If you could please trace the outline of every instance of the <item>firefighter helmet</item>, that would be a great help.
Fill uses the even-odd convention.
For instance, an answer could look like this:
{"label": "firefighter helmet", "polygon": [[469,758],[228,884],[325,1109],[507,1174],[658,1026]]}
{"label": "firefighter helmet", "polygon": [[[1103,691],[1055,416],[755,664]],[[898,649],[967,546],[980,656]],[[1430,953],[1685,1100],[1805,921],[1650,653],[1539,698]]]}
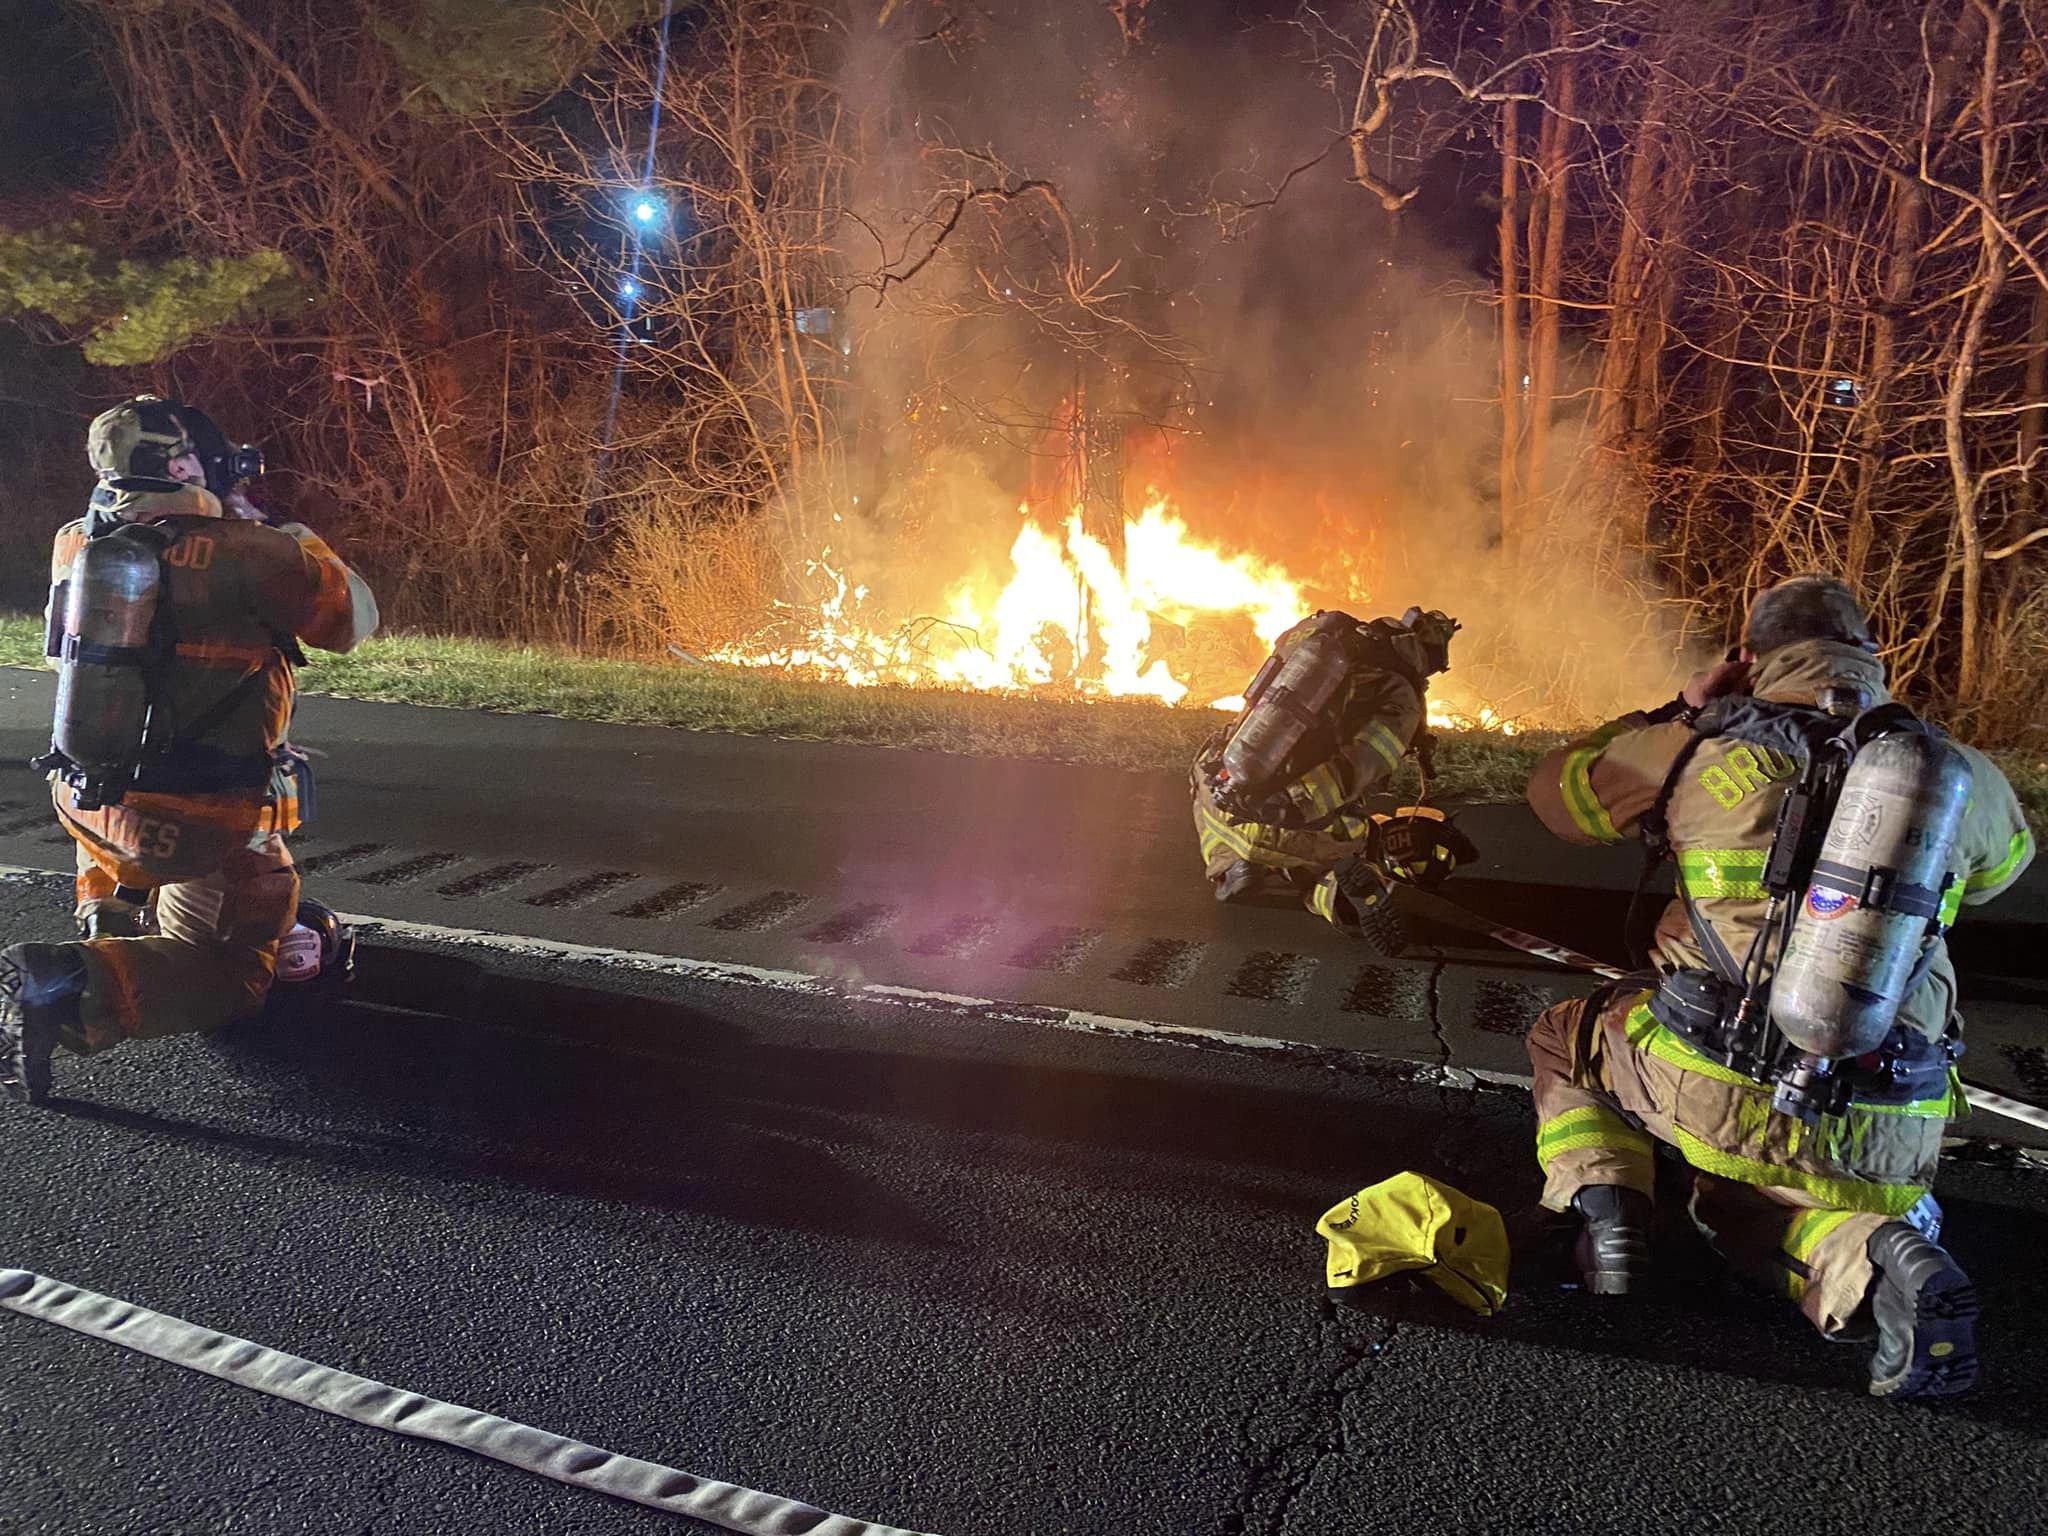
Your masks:
{"label": "firefighter helmet", "polygon": [[153,395],[142,395],[105,411],[92,422],[88,434],[88,458],[102,481],[122,486],[127,482],[177,484],[168,467],[173,461],[195,452],[196,444],[182,407]]}
{"label": "firefighter helmet", "polygon": [[1419,640],[1424,659],[1424,671],[1432,675],[1449,669],[1449,645],[1452,638],[1462,627],[1457,620],[1438,610],[1425,610],[1413,605],[1402,616],[1398,626]]}
{"label": "firefighter helmet", "polygon": [[346,984],[354,972],[355,932],[331,909],[312,898],[301,898],[293,928],[280,943],[276,973],[277,983],[296,985],[319,981],[334,985]]}
{"label": "firefighter helmet", "polygon": [[88,457],[102,480],[120,489],[144,489],[177,483],[168,466],[179,457],[193,455],[203,468],[205,487],[217,497],[225,497],[238,482],[263,473],[262,453],[249,445],[235,446],[206,412],[187,404],[145,394],[106,411],[93,421],[88,433]]}

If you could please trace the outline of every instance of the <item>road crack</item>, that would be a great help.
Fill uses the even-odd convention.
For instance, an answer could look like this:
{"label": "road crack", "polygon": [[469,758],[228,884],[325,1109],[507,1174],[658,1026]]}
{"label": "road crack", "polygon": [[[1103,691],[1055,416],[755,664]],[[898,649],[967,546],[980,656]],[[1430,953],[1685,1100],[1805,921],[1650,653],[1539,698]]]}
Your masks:
{"label": "road crack", "polygon": [[1237,1432],[1246,1468],[1244,1485],[1235,1508],[1223,1517],[1222,1536],[1284,1536],[1293,1509],[1328,1460],[1350,1454],[1343,1402],[1389,1352],[1399,1325],[1326,1297],[1319,1302],[1315,1328],[1306,1353],[1273,1401],[1253,1406]]}
{"label": "road crack", "polygon": [[1439,1055],[1438,1068],[1447,1073],[1453,1068],[1453,1049],[1445,1032],[1441,1006],[1441,983],[1445,969],[1444,963],[1438,962],[1430,967],[1426,985],[1426,1006],[1429,1025],[1438,1047]]}

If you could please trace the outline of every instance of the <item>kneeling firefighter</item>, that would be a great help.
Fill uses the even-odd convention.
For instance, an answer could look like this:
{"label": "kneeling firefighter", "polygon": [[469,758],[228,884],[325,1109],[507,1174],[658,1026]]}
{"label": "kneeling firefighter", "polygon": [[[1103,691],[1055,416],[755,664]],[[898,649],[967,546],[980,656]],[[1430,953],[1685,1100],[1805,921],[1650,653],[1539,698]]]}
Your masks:
{"label": "kneeling firefighter", "polygon": [[1473,855],[1469,844],[1437,812],[1411,809],[1391,817],[1366,813],[1363,799],[1386,782],[1411,751],[1426,759],[1433,742],[1425,730],[1427,678],[1448,668],[1449,643],[1460,625],[1440,612],[1410,608],[1403,617],[1362,623],[1344,612],[1318,612],[1285,632],[1248,688],[1243,709],[1231,726],[1205,743],[1190,775],[1201,856],[1219,902],[1243,899],[1274,883],[1298,892],[1310,908],[1339,926],[1355,927],[1362,910],[1379,904],[1392,877],[1434,880]]}
{"label": "kneeling firefighter", "polygon": [[237,489],[262,467],[255,449],[234,449],[200,410],[146,395],[109,410],[91,424],[87,453],[101,480],[86,516],[60,530],[53,549],[48,651],[59,673],[52,752],[35,765],[50,770],[56,814],[77,845],[79,943],[17,943],[0,952],[0,1086],[33,1103],[48,1094],[54,1047],[90,1054],[129,1040],[209,1029],[259,1011],[279,970],[280,943],[293,941],[286,969],[297,978],[317,962],[345,970],[347,937],[317,903],[304,902],[284,837],[298,827],[309,782],[304,757],[286,746],[302,644],[343,653],[375,631],[378,609],[366,584],[302,524],[267,525]]}
{"label": "kneeling firefighter", "polygon": [[1545,1012],[1529,1036],[1545,1206],[1583,1219],[1577,1257],[1591,1293],[1626,1294],[1647,1284],[1656,1141],[1675,1148],[1692,1170],[1691,1219],[1720,1253],[1797,1306],[1826,1335],[1876,1330],[1869,1389],[1878,1396],[1927,1397],[1966,1391],[1976,1379],[1974,1288],[1939,1242],[1940,1211],[1930,1192],[1945,1125],[1964,1108],[1954,1064],[1962,1049],[1954,976],[1941,935],[1963,908],[1988,902],[2014,883],[2032,858],[2032,841],[2012,789],[1991,762],[1891,703],[1866,618],[1852,591],[1834,578],[1801,575],[1763,592],[1750,609],[1742,646],[1660,710],[1626,717],[1542,760],[1529,784],[1529,801],[1549,829],[1577,844],[1635,837],[1676,860],[1679,893],[1655,929],[1652,969]]}

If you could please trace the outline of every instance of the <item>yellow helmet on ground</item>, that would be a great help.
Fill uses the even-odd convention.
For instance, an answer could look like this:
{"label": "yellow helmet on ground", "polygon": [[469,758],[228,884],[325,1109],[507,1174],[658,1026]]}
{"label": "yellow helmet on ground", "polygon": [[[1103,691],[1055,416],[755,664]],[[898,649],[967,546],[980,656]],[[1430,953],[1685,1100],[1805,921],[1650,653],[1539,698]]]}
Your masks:
{"label": "yellow helmet on ground", "polygon": [[1357,1193],[1323,1215],[1315,1230],[1329,1242],[1325,1277],[1331,1289],[1348,1288],[1404,1272],[1418,1271],[1471,1311],[1490,1316],[1504,1305],[1508,1294],[1509,1246],[1502,1217],[1495,1208],[1418,1172],[1403,1172]]}

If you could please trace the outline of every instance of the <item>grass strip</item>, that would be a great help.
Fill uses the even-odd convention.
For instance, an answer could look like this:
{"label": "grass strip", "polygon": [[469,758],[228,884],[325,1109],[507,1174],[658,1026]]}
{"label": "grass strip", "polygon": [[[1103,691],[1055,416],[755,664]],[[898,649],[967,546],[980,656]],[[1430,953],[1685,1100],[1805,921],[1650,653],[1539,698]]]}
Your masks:
{"label": "grass strip", "polygon": [[[1099,700],[903,687],[853,688],[740,667],[618,660],[497,642],[410,635],[376,637],[345,657],[316,653],[299,678],[302,692],[347,698],[809,740],[1100,765],[1147,771],[1185,772],[1202,741],[1226,719],[1207,708],[1166,706],[1150,700]],[[1556,733],[1455,732],[1443,734],[1432,794],[1468,800],[1517,799],[1539,755],[1566,738]],[[1992,753],[2013,783],[2036,828],[2048,827],[2048,762],[2038,753]],[[41,619],[0,614],[0,665],[42,666]],[[1405,764],[1395,792],[1411,793],[1417,784],[1413,764]]]}

